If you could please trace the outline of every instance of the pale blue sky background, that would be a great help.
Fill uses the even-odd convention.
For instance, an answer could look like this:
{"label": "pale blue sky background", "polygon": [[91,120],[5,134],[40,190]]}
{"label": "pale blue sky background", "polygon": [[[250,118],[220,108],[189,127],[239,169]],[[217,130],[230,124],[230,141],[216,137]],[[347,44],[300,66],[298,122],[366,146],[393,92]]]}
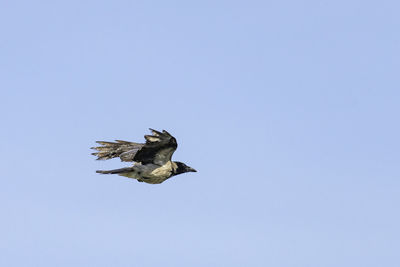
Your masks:
{"label": "pale blue sky background", "polygon": [[[45,1],[5,1],[0,2],[0,105],[1,119],[0,266],[19,266],[272,266],[277,267],[400,266],[400,179],[399,72],[400,22],[398,1]],[[126,166],[117,160],[97,163],[89,152],[95,141],[119,139],[142,141],[148,127],[167,130],[177,137],[180,146],[173,158],[196,168],[200,172],[177,176],[160,185],[150,185],[116,176],[99,176],[94,170]]]}

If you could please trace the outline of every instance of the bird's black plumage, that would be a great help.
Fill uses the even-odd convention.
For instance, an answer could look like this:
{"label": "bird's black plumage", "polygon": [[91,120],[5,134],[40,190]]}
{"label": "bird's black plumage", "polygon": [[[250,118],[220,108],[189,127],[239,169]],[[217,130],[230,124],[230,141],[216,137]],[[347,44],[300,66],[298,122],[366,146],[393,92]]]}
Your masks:
{"label": "bird's black plumage", "polygon": [[171,160],[172,155],[177,148],[177,144],[176,139],[172,136],[166,131],[161,132],[155,131],[157,130],[150,129],[154,135],[145,135],[146,142],[142,148],[138,151],[134,157],[133,161],[140,162],[143,164],[162,162]]}
{"label": "bird's black plumage", "polygon": [[151,129],[152,135],[145,135],[146,143],[137,143],[119,140],[115,142],[96,141],[103,146],[91,147],[99,152],[91,153],[99,158],[96,158],[99,160],[105,160],[117,157],[126,162],[134,162],[134,166],[119,169],[103,171],[97,171],[98,173],[107,174],[116,174],[127,177],[136,179],[141,182],[145,182],[153,184],[160,183],[173,176],[187,172],[195,172],[197,171],[181,162],[175,162],[171,161],[172,156],[177,148],[177,142],[175,138],[165,130],[161,132]]}

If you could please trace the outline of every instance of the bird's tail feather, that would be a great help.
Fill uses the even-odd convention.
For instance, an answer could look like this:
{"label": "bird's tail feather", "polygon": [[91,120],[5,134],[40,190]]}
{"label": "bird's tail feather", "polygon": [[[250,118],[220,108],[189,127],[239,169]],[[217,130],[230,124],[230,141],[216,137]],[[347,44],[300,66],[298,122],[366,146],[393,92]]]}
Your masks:
{"label": "bird's tail feather", "polygon": [[118,174],[132,172],[133,170],[133,168],[131,167],[125,167],[127,168],[123,168],[111,170],[97,170],[96,173],[107,174]]}
{"label": "bird's tail feather", "polygon": [[121,157],[121,161],[132,161],[135,154],[139,150],[143,147],[143,144],[119,140],[116,140],[116,142],[97,141],[96,143],[101,144],[101,146],[90,148],[99,151],[91,154],[97,156],[97,160],[105,160],[117,157]]}

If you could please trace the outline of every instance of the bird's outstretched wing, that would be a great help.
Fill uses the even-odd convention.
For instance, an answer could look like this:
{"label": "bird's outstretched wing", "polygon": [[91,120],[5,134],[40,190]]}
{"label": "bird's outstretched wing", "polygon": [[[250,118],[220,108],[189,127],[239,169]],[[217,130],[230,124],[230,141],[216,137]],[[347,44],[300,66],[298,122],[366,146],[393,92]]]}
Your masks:
{"label": "bird's outstretched wing", "polygon": [[170,161],[173,154],[177,148],[177,143],[175,138],[166,131],[164,130],[161,132],[151,129],[152,135],[145,135],[146,142],[142,148],[136,153],[133,160],[137,162],[141,162],[143,164],[153,163],[159,165],[163,165],[167,162]]}
{"label": "bird's outstretched wing", "polygon": [[152,135],[145,135],[146,143],[144,144],[118,140],[116,142],[96,141],[103,146],[91,147],[99,152],[91,153],[99,158],[96,158],[99,160],[105,160],[117,157],[120,157],[121,161],[132,162],[132,161],[139,162],[143,164],[154,163],[152,164],[162,165],[171,160],[172,155],[177,148],[177,144],[176,139],[165,130],[161,132],[151,129]]}
{"label": "bird's outstretched wing", "polygon": [[119,140],[116,140],[116,142],[97,141],[96,143],[100,144],[103,146],[95,147],[91,147],[99,152],[92,153],[92,155],[97,156],[97,160],[105,160],[117,157],[120,157],[121,161],[130,162],[134,161],[135,154],[145,145],[143,144],[137,143]]}

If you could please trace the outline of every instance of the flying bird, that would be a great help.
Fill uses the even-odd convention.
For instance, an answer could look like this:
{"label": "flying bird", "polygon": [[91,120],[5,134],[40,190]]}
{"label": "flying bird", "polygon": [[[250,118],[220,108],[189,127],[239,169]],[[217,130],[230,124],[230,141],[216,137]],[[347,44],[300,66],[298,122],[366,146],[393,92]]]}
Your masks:
{"label": "flying bird", "polygon": [[173,154],[177,148],[177,142],[175,138],[165,130],[161,132],[151,129],[152,135],[145,135],[145,143],[138,143],[119,140],[115,140],[115,142],[97,141],[101,146],[90,148],[98,151],[91,154],[97,156],[97,160],[106,160],[118,157],[124,162],[134,162],[134,166],[111,170],[97,170],[96,173],[107,174],[116,174],[135,179],[140,182],[145,182],[151,184],[159,184],[172,177],[187,172],[196,172],[196,170],[181,162],[171,160]]}

